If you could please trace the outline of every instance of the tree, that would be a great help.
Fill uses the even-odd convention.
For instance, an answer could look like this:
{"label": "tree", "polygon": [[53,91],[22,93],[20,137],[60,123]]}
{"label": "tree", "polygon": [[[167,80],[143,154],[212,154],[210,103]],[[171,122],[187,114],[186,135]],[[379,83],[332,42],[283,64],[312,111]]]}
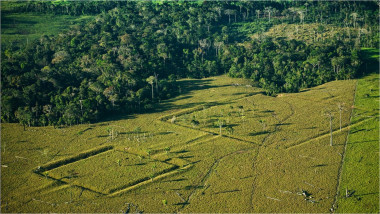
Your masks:
{"label": "tree", "polygon": [[226,130],[231,136],[234,132],[234,130],[232,126],[231,125],[227,125],[229,126],[226,126]]}
{"label": "tree", "polygon": [[260,17],[260,12],[262,12],[258,9],[256,10],[255,10],[257,18],[258,20]]}
{"label": "tree", "polygon": [[132,40],[130,35],[126,33],[126,34],[123,35],[119,37],[120,39],[120,44],[124,45],[128,45]]}
{"label": "tree", "polygon": [[146,81],[151,85],[152,89],[152,101],[154,98],[154,85],[155,77],[153,76],[151,76],[147,78]]}
{"label": "tree", "polygon": [[351,13],[350,17],[351,15],[352,19],[353,27],[356,28],[357,20],[359,15],[357,14],[359,13],[354,12],[352,13]]}
{"label": "tree", "polygon": [[175,115],[171,118],[170,122],[173,124],[175,124],[176,120],[177,119]]}
{"label": "tree", "polygon": [[52,64],[57,64],[65,62],[69,60],[70,59],[70,55],[65,51],[59,51],[55,53],[53,57],[55,57],[52,60]]}
{"label": "tree", "polygon": [[338,108],[340,116],[340,131],[342,131],[342,110],[343,112],[345,108],[344,107],[344,103],[338,103]]}
{"label": "tree", "polygon": [[213,10],[217,12],[219,16],[220,17],[221,17],[221,13],[222,9],[221,7],[214,7]]}
{"label": "tree", "polygon": [[215,41],[214,44],[215,49],[216,53],[216,55],[217,57],[220,52],[220,49],[223,45],[224,43],[221,41]]}
{"label": "tree", "polygon": [[161,43],[157,45],[158,56],[159,55],[162,59],[163,57],[164,63],[164,68],[166,64],[166,60],[168,57],[168,53],[167,55],[168,49],[168,48],[166,44],[165,43]]}
{"label": "tree", "polygon": [[200,123],[198,120],[192,119],[191,122],[191,126],[192,124],[193,128],[197,127]]}
{"label": "tree", "polygon": [[264,119],[260,119],[259,122],[262,126],[262,130],[265,131],[266,127],[266,121]]}
{"label": "tree", "polygon": [[333,131],[332,126],[333,115],[332,112],[330,110],[326,110],[328,111],[325,111],[324,115],[329,119],[330,129],[330,146],[333,146],[333,133],[332,129]]}
{"label": "tree", "polygon": [[158,75],[155,71],[154,73],[154,77],[156,89],[156,92],[159,93],[158,79],[159,73]]}
{"label": "tree", "polygon": [[297,12],[299,15],[300,19],[300,23],[303,24],[305,16],[305,11],[303,10],[298,10]]}
{"label": "tree", "polygon": [[31,126],[32,117],[32,113],[27,107],[21,108],[23,107],[19,107],[17,111],[15,113],[16,118],[17,118],[22,125],[23,125],[24,131],[26,130],[26,125]]}
{"label": "tree", "polygon": [[218,119],[217,124],[219,126],[220,136],[222,136],[222,128],[226,123],[226,121],[222,119]]}
{"label": "tree", "polygon": [[207,50],[210,46],[210,42],[206,39],[203,39],[198,41],[200,48],[201,46],[202,52],[201,50],[202,58],[202,64],[203,62],[203,57],[206,52],[205,50],[207,47]]}
{"label": "tree", "polygon": [[231,9],[227,9],[223,12],[227,15],[228,15],[229,19],[229,25],[230,23],[230,16],[234,14],[235,12],[236,11]]}
{"label": "tree", "polygon": [[72,125],[76,123],[77,123],[79,117],[78,112],[80,112],[77,107],[74,103],[69,103],[71,104],[67,105],[63,115],[63,119],[66,124],[71,126]]}
{"label": "tree", "polygon": [[270,23],[271,20],[271,15],[273,12],[274,11],[272,7],[265,7],[264,11],[268,14],[268,19]]}

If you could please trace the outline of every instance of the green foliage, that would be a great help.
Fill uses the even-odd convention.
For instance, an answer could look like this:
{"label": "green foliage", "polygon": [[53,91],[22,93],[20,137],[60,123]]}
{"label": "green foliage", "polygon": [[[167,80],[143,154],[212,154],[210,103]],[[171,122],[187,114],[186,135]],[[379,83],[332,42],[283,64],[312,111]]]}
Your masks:
{"label": "green foliage", "polygon": [[167,205],[167,200],[163,199],[165,200],[162,200],[162,204],[165,206]]}
{"label": "green foliage", "polygon": [[171,148],[169,147],[165,147],[164,149],[167,154],[170,152]]}
{"label": "green foliage", "polygon": [[226,130],[228,134],[233,135],[234,131],[234,129],[231,125],[227,125],[229,126],[226,126]]}
{"label": "green foliage", "polygon": [[197,127],[200,123],[198,120],[192,119],[191,122],[190,122],[193,127]]}
{"label": "green foliage", "polygon": [[137,134],[137,133],[141,133],[142,130],[140,126],[139,126],[135,128],[133,132]]}
{"label": "green foliage", "polygon": [[[6,33],[20,35],[24,32],[10,32],[15,28],[11,27],[19,18],[21,23],[30,14],[46,28],[46,20],[54,19],[59,14],[72,15],[76,25],[64,31],[53,30],[40,37],[45,28],[38,25],[29,29],[20,25],[20,29],[38,31],[35,37],[22,44],[8,44],[2,47],[2,97],[6,98],[1,117],[3,121],[26,123],[32,126],[51,125],[58,126],[94,122],[116,113],[128,114],[155,110],[155,103],[182,93],[176,82],[177,77],[187,77],[200,78],[226,73],[233,77],[242,77],[252,79],[264,89],[268,95],[275,95],[282,92],[297,92],[304,88],[315,86],[337,79],[348,79],[358,76],[358,70],[362,62],[360,46],[377,46],[378,24],[371,19],[378,9],[373,2],[345,3],[340,7],[330,2],[312,2],[306,7],[297,2],[188,2],[167,2],[105,1],[80,2],[76,1],[33,1],[21,3],[2,2],[6,9],[5,15]],[[317,22],[315,31],[322,35],[330,27],[322,27],[326,21],[349,31],[335,33],[327,42],[311,44],[305,42],[306,37],[300,37],[304,41],[275,38],[266,38],[263,32],[281,22],[297,26]],[[32,110],[33,117],[29,119],[14,116],[19,108]],[[78,16],[83,14],[94,15],[93,19]],[[251,33],[258,33],[257,38],[251,39]],[[68,28],[66,24],[58,29]],[[348,14],[356,13],[355,17]],[[365,25],[359,20],[364,20]]]}

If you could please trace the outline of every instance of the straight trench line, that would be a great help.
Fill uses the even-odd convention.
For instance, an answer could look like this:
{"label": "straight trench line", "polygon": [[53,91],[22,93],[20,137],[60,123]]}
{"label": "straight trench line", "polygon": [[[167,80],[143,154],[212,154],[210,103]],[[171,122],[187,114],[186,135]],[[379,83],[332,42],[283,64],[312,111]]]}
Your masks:
{"label": "straight trench line", "polygon": [[[189,114],[202,111],[203,109],[204,108],[200,109],[198,108],[204,106],[208,103],[205,102],[204,104],[200,104],[189,108],[187,108],[181,111],[181,110],[158,117],[157,120],[159,120],[163,122],[166,122],[169,118],[166,117],[179,116],[180,116],[183,114]],[[224,99],[216,101],[210,102],[215,104],[208,106],[208,109],[210,109],[218,106],[227,105],[228,102],[235,102],[240,100],[247,99],[254,96],[263,93],[260,91],[258,92],[252,92],[245,95],[241,97],[233,99]],[[216,102],[226,102],[223,104],[219,104],[215,103]],[[168,118],[166,119],[163,118]]]}
{"label": "straight trench line", "polygon": [[51,193],[57,191],[71,187],[73,185],[71,185],[67,183],[63,184],[59,185],[61,186],[55,187],[54,188],[41,193],[40,195],[46,195]]}
{"label": "straight trench line", "polygon": [[107,197],[113,197],[123,193],[128,192],[135,189],[147,184],[152,183],[159,180],[171,175],[173,175],[179,173],[192,167],[194,165],[190,164],[183,167],[157,176],[152,179],[147,180],[126,188],[115,192],[107,195]]}
{"label": "straight trench line", "polygon": [[[107,195],[108,197],[112,197],[123,193],[128,192],[139,187],[156,181],[164,178],[168,176],[183,172],[185,170],[189,169],[194,165],[190,163],[188,164],[183,167],[169,172],[159,175],[152,179],[147,180],[126,188],[113,193]],[[221,136],[217,136],[201,141],[196,141],[199,139],[195,139],[189,141],[192,143],[185,146],[192,146],[197,144],[204,143],[217,138]],[[204,178],[203,178],[201,182],[202,182],[208,177],[215,165],[217,163],[222,159],[225,157],[236,153],[240,151],[237,151],[226,155],[215,161]],[[189,201],[192,194],[191,194],[188,199],[187,201]]]}
{"label": "straight trench line", "polygon": [[[236,99],[232,99],[228,100],[228,99],[220,101],[223,102],[232,102],[247,99],[254,96],[258,94],[260,94],[261,91],[260,91],[256,93],[250,93],[242,97]],[[174,123],[173,125],[179,126],[185,128],[194,130],[205,133],[205,134],[220,135],[217,133],[205,130],[192,128],[187,126]],[[236,140],[247,143],[256,145],[261,146],[262,144],[234,137],[226,135],[221,135],[224,137]],[[202,111],[203,110],[199,110],[195,109],[199,106],[194,106],[195,110],[193,111],[188,112],[187,114],[189,114]],[[224,104],[217,104],[210,107],[208,108],[218,107],[216,106],[226,105]],[[157,120],[164,123],[170,123],[165,120],[159,119]],[[174,114],[170,114],[162,116],[163,117],[169,116],[171,115],[176,116],[176,113],[172,113]]]}
{"label": "straight trench line", "polygon": [[[320,135],[311,139],[305,141],[300,143],[288,146],[285,148],[286,150],[290,149],[294,149],[292,148],[297,147],[311,142],[317,140],[321,139],[330,135],[330,133],[325,133],[327,134]],[[342,127],[342,131],[344,131],[348,130],[348,131],[353,127],[355,127],[362,124],[363,123],[367,122],[375,118],[369,118],[360,121],[354,124],[349,125],[343,128]],[[338,129],[334,131],[333,130],[333,134],[340,132],[340,129]]]}
{"label": "straight trench line", "polygon": [[[346,141],[345,141],[343,153],[340,165],[338,171],[337,179],[336,192],[332,206],[330,209],[330,212],[333,213],[335,212],[337,202],[339,194],[339,190],[341,181],[342,175],[343,166],[345,158],[347,145],[349,136],[350,135],[350,131],[348,131],[348,133],[346,137]],[[354,106],[355,104],[358,81],[356,81],[354,97],[353,104]],[[352,121],[353,117],[354,109],[351,110],[350,119],[350,124]],[[369,119],[358,122],[358,123],[354,124],[356,125],[364,123],[364,122],[369,120]]]}
{"label": "straight trench line", "polygon": [[[174,125],[179,126],[185,128],[194,130],[205,133],[206,134],[210,134],[216,136],[220,136],[220,134],[218,133],[213,132],[205,130],[199,129],[197,129],[183,125],[177,124]],[[222,135],[223,137],[232,139],[246,143],[251,144],[257,145],[260,146],[261,144],[254,142],[238,138],[226,135]],[[170,123],[165,121],[164,121],[160,121],[164,123]]]}
{"label": "straight trench line", "polygon": [[34,173],[36,174],[47,179],[49,179],[55,181],[61,182],[61,186],[55,188],[50,191],[50,192],[48,190],[48,193],[56,191],[57,190],[63,189],[69,187],[75,187],[95,193],[99,195],[106,195],[105,193],[99,192],[95,190],[79,185],[66,182],[67,181],[63,181],[54,177],[48,176],[44,176],[43,174],[39,173]]}

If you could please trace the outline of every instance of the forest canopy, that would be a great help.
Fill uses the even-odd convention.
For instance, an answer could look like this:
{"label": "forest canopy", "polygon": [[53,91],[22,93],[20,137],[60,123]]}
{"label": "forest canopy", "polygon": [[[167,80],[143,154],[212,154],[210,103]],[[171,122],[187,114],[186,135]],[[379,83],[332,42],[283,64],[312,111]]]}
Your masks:
{"label": "forest canopy", "polygon": [[[3,122],[19,122],[28,126],[69,125],[96,121],[111,113],[128,113],[143,112],[155,108],[155,103],[180,94],[176,80],[183,77],[200,78],[222,74],[227,74],[232,77],[248,78],[265,90],[268,96],[283,92],[298,92],[302,89],[322,84],[329,81],[355,78],[362,74],[361,67],[363,66],[362,47],[379,47],[378,5],[376,1],[357,2],[353,1],[181,1],[52,1],[29,1],[16,3],[5,13],[26,13],[78,15],[89,14],[96,16],[92,20],[75,26],[57,35],[44,35],[38,39],[24,44],[4,43],[1,52],[1,118]],[[281,25],[287,27],[293,26],[296,30],[290,37],[286,31],[271,35],[266,33],[270,28]],[[308,27],[307,33],[300,31]]]}

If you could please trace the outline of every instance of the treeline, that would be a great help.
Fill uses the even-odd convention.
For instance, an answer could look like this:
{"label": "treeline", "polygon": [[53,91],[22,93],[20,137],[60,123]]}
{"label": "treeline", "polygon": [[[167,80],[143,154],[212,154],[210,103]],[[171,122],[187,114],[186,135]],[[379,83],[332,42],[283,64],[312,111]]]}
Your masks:
{"label": "treeline", "polygon": [[[258,82],[270,95],[281,92],[294,92],[335,79],[354,78],[361,63],[360,52],[360,42],[355,41],[358,37],[342,34],[322,43],[306,44],[301,41],[289,40],[282,38],[266,38],[262,36],[255,40],[242,42],[233,37],[236,33],[233,23],[237,22],[261,24],[311,22],[313,18],[321,23],[343,21],[342,11],[348,10],[358,12],[357,17],[363,17],[364,24],[356,20],[350,23],[354,28],[365,27],[373,30],[367,36],[369,44],[374,44],[377,26],[368,14],[374,14],[373,2],[343,2],[339,4],[332,2],[243,2],[164,2],[160,4],[142,1],[100,2],[64,2],[56,7],[69,8],[65,10],[48,7],[53,2],[34,2],[29,4],[27,9],[20,5],[19,10],[40,10],[40,12],[67,13],[74,7],[79,11],[91,10],[89,4],[101,4],[94,13],[100,12],[94,20],[80,26],[75,26],[65,32],[55,36],[45,36],[22,47],[8,46],[2,50],[2,102],[1,121],[12,122],[19,122],[25,125],[71,125],[99,120],[108,114],[116,112],[128,113],[141,112],[155,108],[154,103],[175,96],[180,92],[175,80],[182,77],[199,78],[226,73],[234,77],[250,78]],[[332,16],[318,9],[322,5],[329,11],[338,11]],[[246,34],[244,40],[250,37]]]}
{"label": "treeline", "polygon": [[286,40],[282,37],[279,38],[267,38],[245,43],[237,47],[230,48],[229,53],[229,57],[232,61],[228,74],[232,77],[238,77],[249,78],[255,81],[266,91],[268,95],[274,95],[281,92],[299,92],[300,89],[314,86],[322,84],[332,80],[355,78],[362,63],[361,50],[352,43],[347,43],[333,39],[329,41],[315,43],[308,45],[301,41],[293,40]]}

